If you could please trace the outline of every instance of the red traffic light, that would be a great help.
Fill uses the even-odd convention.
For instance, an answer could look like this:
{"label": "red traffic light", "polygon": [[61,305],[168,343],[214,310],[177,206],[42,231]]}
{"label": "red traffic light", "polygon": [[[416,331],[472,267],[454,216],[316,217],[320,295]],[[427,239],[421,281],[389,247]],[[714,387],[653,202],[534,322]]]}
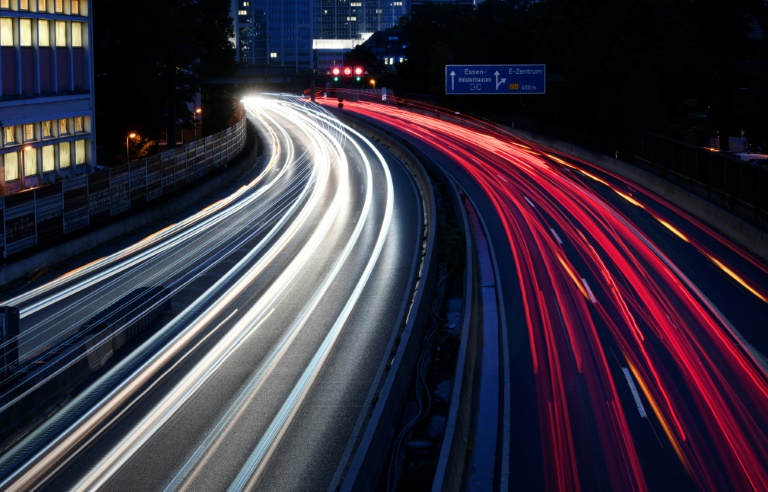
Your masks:
{"label": "red traffic light", "polygon": [[354,72],[356,76],[360,76],[363,75],[364,71],[363,67],[359,67],[359,66],[354,68]]}
{"label": "red traffic light", "polygon": [[350,67],[345,67],[344,66],[343,71],[344,76],[351,76],[352,72],[352,68]]}
{"label": "red traffic light", "polygon": [[341,71],[342,70],[338,67],[333,67],[331,71],[332,75],[335,76],[336,76],[340,75]]}

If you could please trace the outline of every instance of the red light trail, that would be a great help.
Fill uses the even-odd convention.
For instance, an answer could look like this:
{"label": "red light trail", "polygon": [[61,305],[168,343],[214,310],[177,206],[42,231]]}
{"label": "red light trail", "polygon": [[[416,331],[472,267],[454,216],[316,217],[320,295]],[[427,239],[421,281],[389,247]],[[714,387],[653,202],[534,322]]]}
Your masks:
{"label": "red light trail", "polygon": [[[627,414],[618,387],[629,383],[641,416],[643,397],[686,471],[699,488],[710,490],[768,490],[768,377],[760,355],[747,345],[719,311],[661,249],[617,207],[585,183],[606,187],[631,205],[641,208],[672,234],[696,248],[722,272],[764,302],[768,302],[768,290],[719,258],[710,248],[664,218],[655,208],[659,204],[678,213],[691,225],[718,239],[717,234],[681,211],[624,180],[580,160],[529,144],[501,131],[469,127],[385,105],[350,103],[344,108],[390,126],[437,149],[463,168],[483,189],[502,222],[517,271],[501,273],[518,276],[535,380],[546,486],[553,490],[580,490],[582,483],[579,450],[594,451],[580,427],[593,423],[611,490],[647,490],[647,474],[654,470],[644,469]],[[728,244],[748,262],[767,274],[766,264]],[[588,396],[588,409],[573,386],[578,384]]]}

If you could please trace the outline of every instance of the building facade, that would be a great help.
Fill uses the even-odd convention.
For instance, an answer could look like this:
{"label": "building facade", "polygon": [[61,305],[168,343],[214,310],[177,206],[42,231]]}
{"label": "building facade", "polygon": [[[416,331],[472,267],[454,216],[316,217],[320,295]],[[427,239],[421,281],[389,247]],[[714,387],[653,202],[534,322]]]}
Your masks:
{"label": "building facade", "polygon": [[312,41],[314,24],[312,18],[313,0],[235,0],[236,8],[234,16],[238,62],[245,65],[293,67],[297,70],[312,68]]}
{"label": "building facade", "polygon": [[257,66],[271,65],[295,68],[299,71],[312,70],[323,70],[342,62],[344,54],[366,40],[374,33],[396,25],[400,18],[409,12],[410,0],[233,0],[236,38],[235,43],[238,48],[238,60],[241,64]]}
{"label": "building facade", "polygon": [[95,151],[91,7],[88,0],[0,0],[0,164],[0,191],[5,195],[91,172],[95,166]]}

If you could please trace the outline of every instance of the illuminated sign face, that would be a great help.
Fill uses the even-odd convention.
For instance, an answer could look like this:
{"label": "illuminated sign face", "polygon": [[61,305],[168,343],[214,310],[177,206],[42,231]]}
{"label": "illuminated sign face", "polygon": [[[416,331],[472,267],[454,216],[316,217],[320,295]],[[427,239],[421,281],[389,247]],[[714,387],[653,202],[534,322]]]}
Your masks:
{"label": "illuminated sign face", "polygon": [[331,71],[332,75],[335,76],[339,76],[341,72],[341,69],[338,67],[333,67]]}
{"label": "illuminated sign face", "polygon": [[362,67],[355,67],[354,70],[354,72],[356,76],[360,76],[362,75],[364,71]]}
{"label": "illuminated sign face", "polygon": [[345,67],[344,66],[343,71],[344,76],[351,76],[352,72],[352,68],[350,67]]}

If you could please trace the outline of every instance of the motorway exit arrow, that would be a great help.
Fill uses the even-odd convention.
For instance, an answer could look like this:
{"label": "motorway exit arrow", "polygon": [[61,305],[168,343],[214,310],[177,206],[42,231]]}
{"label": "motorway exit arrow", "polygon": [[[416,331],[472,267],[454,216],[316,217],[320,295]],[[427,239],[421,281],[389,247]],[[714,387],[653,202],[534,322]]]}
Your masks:
{"label": "motorway exit arrow", "polygon": [[517,65],[446,65],[445,91],[447,95],[502,94],[517,95],[546,93],[546,64],[519,64]]}

